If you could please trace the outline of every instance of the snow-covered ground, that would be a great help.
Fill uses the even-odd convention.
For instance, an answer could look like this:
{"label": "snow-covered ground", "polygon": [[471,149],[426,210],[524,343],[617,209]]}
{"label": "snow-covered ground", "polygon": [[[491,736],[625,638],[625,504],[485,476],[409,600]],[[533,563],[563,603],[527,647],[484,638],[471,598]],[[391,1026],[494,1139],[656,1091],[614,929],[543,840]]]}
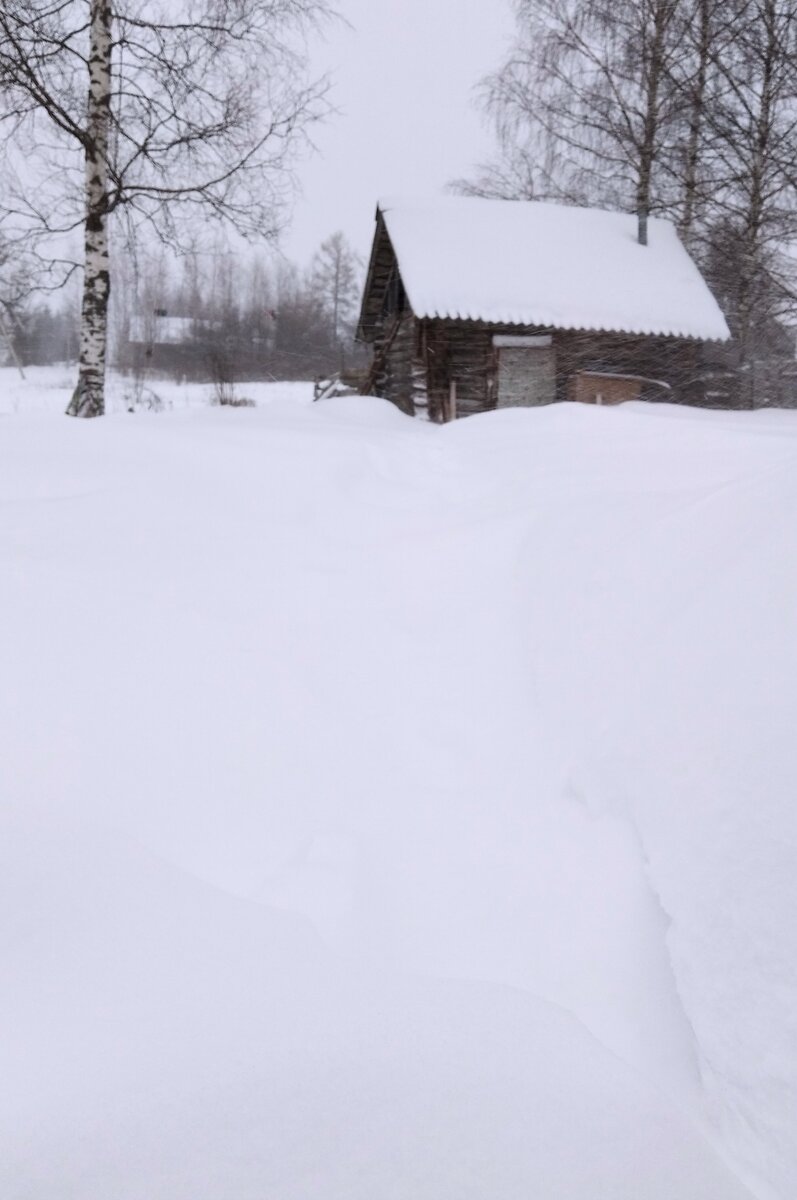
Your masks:
{"label": "snow-covered ground", "polygon": [[797,413],[718,414],[638,405],[503,411],[440,428],[409,420],[378,399],[310,400],[308,385],[247,385],[257,409],[211,409],[207,389],[163,387],[167,412],[127,414],[120,382],[111,417],[90,423],[63,419],[69,372],[35,371],[26,383],[0,371],[0,1195],[11,1200],[530,1200],[786,1200],[797,1194],[797,567]]}
{"label": "snow-covered ground", "polygon": [[[25,367],[23,380],[16,369],[0,367],[0,415],[45,413],[62,414],[76,381],[76,369],[68,365],[53,367]],[[139,391],[132,376],[112,374],[108,382],[106,405],[110,414],[126,413],[131,410],[146,411],[155,409],[165,412],[212,404],[215,390],[212,384],[179,383],[167,378],[152,377],[147,373],[141,378]],[[236,383],[234,390],[237,398],[258,403],[276,395],[282,398],[312,399],[312,384],[297,382],[268,383],[258,382]]]}

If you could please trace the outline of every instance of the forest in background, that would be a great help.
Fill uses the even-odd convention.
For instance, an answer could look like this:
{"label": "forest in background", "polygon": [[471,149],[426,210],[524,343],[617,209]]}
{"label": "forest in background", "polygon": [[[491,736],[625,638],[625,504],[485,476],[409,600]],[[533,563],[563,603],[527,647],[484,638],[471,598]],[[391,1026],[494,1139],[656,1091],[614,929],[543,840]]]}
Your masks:
{"label": "forest in background", "polygon": [[[138,375],[144,373],[182,379],[233,383],[250,379],[311,379],[361,367],[367,355],[353,340],[365,264],[338,231],[324,241],[305,270],[277,254],[239,253],[220,243],[211,249],[187,251],[177,259],[160,246],[117,252],[115,264],[116,286],[111,303],[110,326],[111,364],[118,369]],[[69,288],[48,304],[27,295],[21,286],[15,301],[6,305],[6,325],[23,366],[75,360],[77,354],[80,313],[78,289]]]}

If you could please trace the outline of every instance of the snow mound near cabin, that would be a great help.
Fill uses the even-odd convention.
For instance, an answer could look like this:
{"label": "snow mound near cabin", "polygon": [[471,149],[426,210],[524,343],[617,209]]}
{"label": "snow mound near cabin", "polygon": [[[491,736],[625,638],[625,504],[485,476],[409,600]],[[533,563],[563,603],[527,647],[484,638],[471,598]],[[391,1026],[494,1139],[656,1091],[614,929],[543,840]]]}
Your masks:
{"label": "snow mound near cabin", "polygon": [[230,412],[193,406],[82,424],[18,406],[0,438],[0,796],[1,1029],[0,1190],[12,1200],[48,1195],[213,1200],[219,1195],[484,1197],[791,1197],[797,1187],[796,944],[794,689],[797,603],[791,528],[797,500],[795,413],[709,414],[637,405],[495,413],[441,429],[358,403],[341,411],[281,392],[260,408]]}

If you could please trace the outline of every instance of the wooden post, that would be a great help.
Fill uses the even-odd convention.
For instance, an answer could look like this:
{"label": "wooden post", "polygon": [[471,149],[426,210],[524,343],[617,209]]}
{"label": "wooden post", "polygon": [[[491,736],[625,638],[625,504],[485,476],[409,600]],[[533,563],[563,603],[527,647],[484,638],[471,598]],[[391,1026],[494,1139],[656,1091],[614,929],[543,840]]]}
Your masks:
{"label": "wooden post", "polygon": [[456,379],[450,380],[448,403],[446,417],[446,421],[452,421],[456,419],[457,413],[457,388]]}

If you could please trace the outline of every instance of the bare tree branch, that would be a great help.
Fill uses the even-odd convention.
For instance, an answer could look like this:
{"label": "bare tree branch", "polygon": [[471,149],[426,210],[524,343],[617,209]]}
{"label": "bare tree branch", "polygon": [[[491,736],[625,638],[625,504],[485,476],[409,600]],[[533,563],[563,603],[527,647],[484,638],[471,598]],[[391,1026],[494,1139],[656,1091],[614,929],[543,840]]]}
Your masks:
{"label": "bare tree branch", "polygon": [[[40,249],[48,238],[62,238],[81,223],[86,227],[85,287],[89,292],[107,266],[90,267],[90,259],[106,256],[96,239],[107,238],[107,221],[128,211],[174,246],[190,240],[196,221],[203,218],[229,224],[246,238],[272,240],[283,224],[294,190],[293,166],[311,125],[329,112],[326,80],[306,80],[306,37],[328,14],[326,0],[69,0],[5,0],[0,7],[0,134],[27,163],[26,171],[42,183],[32,196],[19,186],[19,174],[12,171],[0,193],[0,223],[16,239],[26,237]],[[95,304],[93,319],[84,310],[84,342],[94,321],[96,372],[82,356],[79,392],[96,391],[89,408],[101,412],[103,365],[99,360],[101,304]],[[76,186],[76,154],[85,163],[86,187],[81,197]],[[59,176],[52,177],[53,160],[60,162]]]}

